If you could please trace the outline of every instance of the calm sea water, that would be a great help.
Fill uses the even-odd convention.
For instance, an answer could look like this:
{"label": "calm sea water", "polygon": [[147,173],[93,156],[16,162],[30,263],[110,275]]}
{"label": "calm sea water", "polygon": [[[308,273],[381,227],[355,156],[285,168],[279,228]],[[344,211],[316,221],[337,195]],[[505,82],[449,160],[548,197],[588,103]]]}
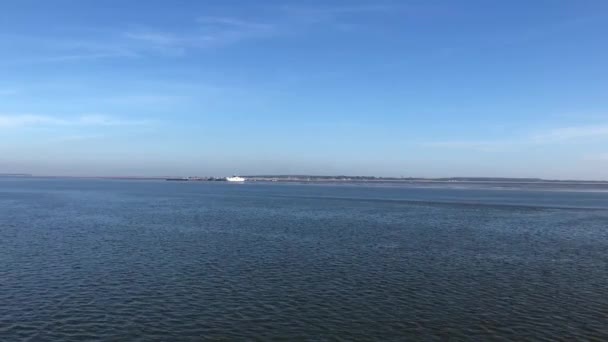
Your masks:
{"label": "calm sea water", "polygon": [[472,340],[507,339],[562,340],[583,339],[608,340],[608,192],[460,188],[244,184],[2,178],[0,182],[0,341],[81,341],[86,340],[157,341],[240,340],[406,340],[455,339]]}

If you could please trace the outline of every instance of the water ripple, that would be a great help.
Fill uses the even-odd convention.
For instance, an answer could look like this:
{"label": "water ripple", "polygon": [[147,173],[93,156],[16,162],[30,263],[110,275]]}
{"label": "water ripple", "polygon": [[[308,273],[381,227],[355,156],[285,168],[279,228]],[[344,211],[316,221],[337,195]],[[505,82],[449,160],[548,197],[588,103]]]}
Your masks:
{"label": "water ripple", "polygon": [[[542,340],[607,340],[608,276],[608,213],[604,211],[410,203],[405,202],[288,198],[289,187],[282,188],[285,196],[277,196],[277,186],[246,191],[243,197],[217,186],[189,188],[153,183],[123,183],[122,187],[108,190],[104,183],[86,184],[86,191],[68,191],[71,183],[42,194],[34,192],[3,192],[0,202],[0,341],[80,341],[84,340],[173,341],[276,339],[329,341],[342,340],[486,340],[491,339]],[[375,194],[383,189],[367,189]]]}

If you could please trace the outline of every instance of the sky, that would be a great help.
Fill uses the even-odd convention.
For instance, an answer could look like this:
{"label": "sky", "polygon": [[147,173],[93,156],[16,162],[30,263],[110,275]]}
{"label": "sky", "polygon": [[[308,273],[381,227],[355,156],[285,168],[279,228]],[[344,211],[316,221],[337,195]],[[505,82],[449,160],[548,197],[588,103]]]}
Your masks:
{"label": "sky", "polygon": [[566,1],[558,0],[332,1],[166,0],[134,1],[53,0],[5,0],[0,2],[0,173],[29,173],[40,175],[127,176],[209,176],[269,174],[363,175],[421,177],[476,176],[608,180],[608,2],[601,0]]}

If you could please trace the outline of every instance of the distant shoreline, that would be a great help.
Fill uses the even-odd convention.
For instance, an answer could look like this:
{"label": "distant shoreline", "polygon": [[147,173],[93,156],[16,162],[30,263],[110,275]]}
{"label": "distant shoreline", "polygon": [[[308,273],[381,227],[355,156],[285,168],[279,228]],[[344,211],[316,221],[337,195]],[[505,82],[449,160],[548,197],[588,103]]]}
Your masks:
{"label": "distant shoreline", "polygon": [[[247,182],[269,182],[292,183],[333,183],[356,184],[360,183],[393,184],[406,184],[410,183],[427,184],[538,184],[559,184],[600,185],[598,184],[608,185],[608,181],[594,180],[555,180],[536,178],[512,178],[490,177],[461,177],[439,178],[419,178],[409,177],[405,178],[389,177],[347,176],[329,176],[285,175],[254,175],[250,176],[243,176]],[[224,177],[198,177],[152,176],[68,176],[46,175],[37,175],[18,173],[0,173],[0,178],[51,178],[74,179],[103,179],[126,180],[180,180],[188,182],[214,182]]]}

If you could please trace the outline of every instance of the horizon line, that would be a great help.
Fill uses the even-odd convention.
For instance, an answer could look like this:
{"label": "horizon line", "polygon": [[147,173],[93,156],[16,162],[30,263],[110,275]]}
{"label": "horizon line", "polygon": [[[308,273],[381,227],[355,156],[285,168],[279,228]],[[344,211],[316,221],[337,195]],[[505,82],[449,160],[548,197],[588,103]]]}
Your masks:
{"label": "horizon line", "polygon": [[[509,181],[532,182],[578,182],[601,183],[608,183],[608,179],[604,180],[596,179],[580,179],[554,178],[550,179],[539,177],[515,177],[493,176],[459,176],[437,177],[394,176],[367,176],[363,175],[325,174],[257,174],[255,175],[242,175],[242,177],[249,178],[287,178],[291,177],[298,178],[319,178],[339,180],[389,180],[398,181],[402,180],[425,181],[447,181],[452,180],[468,182],[483,181],[491,181],[500,182]],[[8,173],[0,173],[0,177],[43,178],[83,178],[106,179],[164,179],[173,177],[196,178],[219,178],[228,176],[191,176],[157,175],[150,176],[138,175],[73,175],[51,174],[38,174],[14,172]]]}

